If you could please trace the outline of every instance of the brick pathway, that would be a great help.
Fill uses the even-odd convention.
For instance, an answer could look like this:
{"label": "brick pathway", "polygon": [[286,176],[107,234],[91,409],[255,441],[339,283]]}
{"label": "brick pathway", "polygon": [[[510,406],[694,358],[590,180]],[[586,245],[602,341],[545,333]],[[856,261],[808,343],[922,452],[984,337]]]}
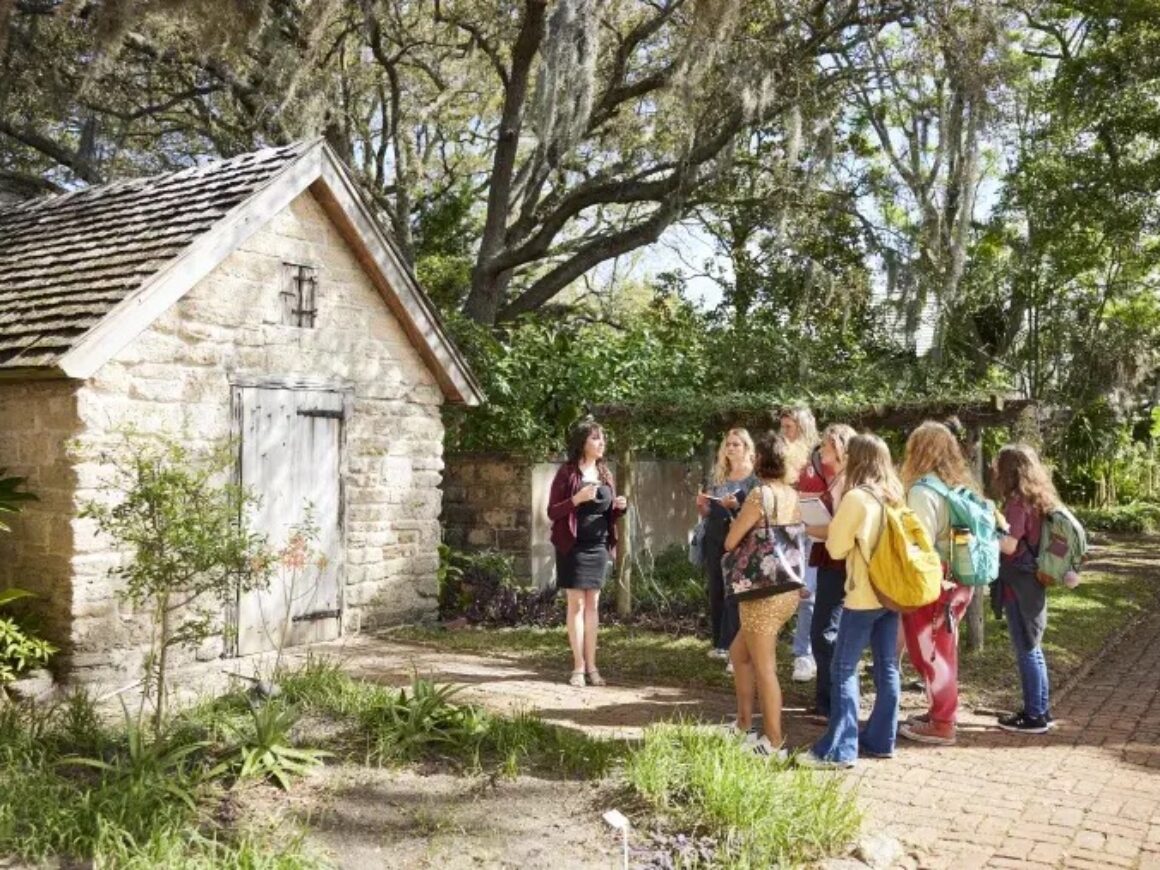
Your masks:
{"label": "brick pathway", "polygon": [[[959,744],[951,748],[926,747],[902,741],[894,760],[863,762],[847,776],[867,813],[866,833],[885,832],[904,845],[901,866],[940,868],[1001,867],[1160,868],[1160,613],[1151,615],[1102,660],[1056,707],[1057,729],[1043,737],[1011,735],[994,728],[994,720],[968,715],[960,727]],[[554,722],[605,736],[635,737],[646,724],[682,713],[719,721],[733,706],[728,693],[668,687],[623,686],[577,691],[561,684],[558,674],[544,674],[512,660],[446,653],[363,636],[314,651],[341,657],[348,669],[370,678],[398,685],[407,683],[416,672],[464,686],[463,696],[499,710],[529,709]],[[792,743],[807,746],[819,730],[788,710],[785,726]]]}
{"label": "brick pathway", "polygon": [[991,721],[969,717],[955,748],[920,747],[905,742],[893,761],[864,763],[852,776],[869,816],[868,828],[880,826],[914,850],[920,866],[956,868],[989,867],[1160,868],[1160,614],[1153,614],[1104,658],[1056,708],[1057,729],[1045,737],[1011,735],[994,728]]}

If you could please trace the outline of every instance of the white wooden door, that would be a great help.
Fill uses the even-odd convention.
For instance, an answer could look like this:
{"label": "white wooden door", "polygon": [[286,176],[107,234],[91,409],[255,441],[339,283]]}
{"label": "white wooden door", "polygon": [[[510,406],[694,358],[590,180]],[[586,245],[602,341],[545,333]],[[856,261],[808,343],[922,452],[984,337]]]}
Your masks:
{"label": "white wooden door", "polygon": [[241,655],[277,648],[281,638],[285,647],[334,638],[340,634],[343,552],[341,454],[344,401],[340,391],[247,386],[234,388],[241,433],[241,482],[260,499],[249,515],[252,530],[267,535],[271,546],[281,551],[298,528],[307,523],[315,529],[307,547],[308,558],[300,565],[291,557],[277,564],[268,589],[241,594],[238,605],[237,652]]}

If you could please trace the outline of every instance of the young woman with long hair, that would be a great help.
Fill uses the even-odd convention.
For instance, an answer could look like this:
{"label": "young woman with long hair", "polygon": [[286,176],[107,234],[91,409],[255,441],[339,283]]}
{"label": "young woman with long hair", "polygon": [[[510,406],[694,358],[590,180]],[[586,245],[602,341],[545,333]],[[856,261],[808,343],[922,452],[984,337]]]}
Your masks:
{"label": "young woman with long hair", "polygon": [[[737,702],[736,731],[746,733],[752,726],[754,685],[761,705],[763,733],[751,746],[752,752],[762,758],[786,757],[781,726],[782,695],[776,669],[777,634],[796,608],[800,592],[790,591],[758,599],[739,601],[740,630],[730,649]],[[788,483],[787,444],[781,436],[768,433],[756,445],[755,472],[760,483],[748,495],[726,538],[725,550],[732,551],[757,523],[766,520],[772,525],[792,524],[800,520],[797,493]]]}
{"label": "young woman with long hair", "polygon": [[568,441],[567,458],[554,477],[549,494],[548,518],[552,522],[551,539],[556,551],[556,588],[564,589],[567,597],[567,631],[574,666],[568,683],[575,687],[606,685],[596,666],[597,638],[599,623],[599,594],[616,548],[616,522],[628,507],[625,497],[616,495],[613,477],[604,460],[605,435],[601,425],[586,419],[574,427]]}
{"label": "young woman with long hair", "polygon": [[[830,671],[845,591],[846,575],[845,560],[831,557],[823,543],[828,536],[828,526],[811,527],[806,531],[817,543],[810,549],[809,562],[816,572],[816,586],[814,606],[811,622],[811,646],[817,669],[816,680],[814,718],[827,719],[830,713],[831,676]],[[816,495],[833,515],[838,508],[847,486],[846,473],[848,443],[857,434],[853,428],[844,424],[832,424],[823,431],[818,457],[818,472],[825,489]]]}
{"label": "young woman with long hair", "polygon": [[[787,463],[791,471],[791,480],[800,494],[820,494],[827,487],[817,468],[817,451],[819,440],[816,422],[813,413],[804,405],[782,409],[779,420],[780,433],[787,443]],[[807,682],[815,678],[818,669],[811,648],[811,637],[817,577],[817,565],[811,560],[806,570],[805,580],[808,593],[799,602],[792,647],[794,656],[792,679],[797,682]]]}
{"label": "young woman with long hair", "polygon": [[944,424],[927,420],[914,430],[908,438],[901,473],[908,504],[925,527],[943,563],[945,576],[943,592],[937,601],[902,616],[902,623],[909,660],[925,684],[929,711],[909,720],[900,730],[902,736],[918,742],[946,745],[955,744],[958,706],[958,627],[972,598],[973,588],[955,583],[946,571],[950,557],[951,526],[949,505],[946,499],[923,482],[929,478],[947,488],[963,486],[979,493],[980,486],[971,473],[958,440]]}
{"label": "young woman with long hair", "polygon": [[729,657],[728,650],[738,629],[736,610],[726,600],[721,564],[725,541],[730,525],[748,494],[759,483],[753,472],[755,448],[752,438],[744,428],[735,428],[728,431],[720,444],[710,486],[696,497],[697,508],[705,523],[702,545],[703,565],[709,602],[712,637],[711,656],[723,660]]}
{"label": "young woman with long hair", "polygon": [[[899,614],[883,607],[869,579],[868,562],[881,534],[886,505],[901,505],[904,491],[893,467],[887,445],[875,435],[863,434],[852,437],[847,444],[845,471],[846,489],[827,531],[825,546],[832,558],[845,560],[845,594],[838,623],[831,668],[832,683],[827,730],[802,759],[806,765],[852,767],[858,757],[886,758],[893,755],[896,737],[900,690],[897,645]],[[876,697],[867,725],[859,731],[859,662],[866,647],[871,647]]]}
{"label": "young woman with long hair", "polygon": [[[999,718],[999,727],[1009,731],[1037,734],[1044,733],[1050,728],[1049,677],[1041,643],[1047,624],[1046,589],[1036,579],[1036,564],[1043,518],[1060,504],[1060,500],[1047,469],[1033,448],[1024,444],[1010,444],[1002,448],[992,463],[992,481],[1009,526],[1008,534],[1000,542],[1001,557],[999,578],[991,591],[1002,607],[1018,666],[1023,698],[1023,710]],[[1074,574],[1064,579],[1072,586],[1079,579]]]}

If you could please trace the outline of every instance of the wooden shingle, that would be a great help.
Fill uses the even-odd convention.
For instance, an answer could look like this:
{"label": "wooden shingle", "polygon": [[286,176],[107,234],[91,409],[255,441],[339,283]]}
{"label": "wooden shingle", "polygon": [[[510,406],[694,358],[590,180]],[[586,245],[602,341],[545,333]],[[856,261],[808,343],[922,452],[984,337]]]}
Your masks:
{"label": "wooden shingle", "polygon": [[0,206],[0,370],[51,367],[111,311],[231,211],[254,194],[301,154],[310,143],[297,143],[155,177],[117,182],[70,193]]}

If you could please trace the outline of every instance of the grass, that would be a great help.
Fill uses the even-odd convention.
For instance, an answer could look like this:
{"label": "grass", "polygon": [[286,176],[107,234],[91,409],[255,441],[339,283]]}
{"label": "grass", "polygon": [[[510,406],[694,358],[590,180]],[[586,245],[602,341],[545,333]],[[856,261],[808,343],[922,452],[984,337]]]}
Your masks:
{"label": "grass", "polygon": [[[1160,592],[1160,575],[1156,563],[1156,539],[1120,535],[1109,537],[1094,554],[1078,590],[1052,589],[1049,594],[1049,623],[1044,645],[1054,686],[1060,686],[1134,618],[1154,605]],[[693,636],[675,636],[633,627],[611,626],[601,628],[600,647],[604,670],[621,682],[728,690],[733,685],[718,661],[707,659],[708,641]],[[540,670],[565,675],[570,663],[564,626],[545,628],[478,629],[451,631],[438,628],[410,627],[393,631],[390,637],[453,652],[511,657]],[[985,649],[979,654],[969,653],[964,642],[960,652],[960,685],[964,706],[988,708],[1017,706],[1017,672],[1004,623],[991,617],[987,608]],[[787,706],[812,706],[812,684],[795,684],[788,678],[793,664],[786,630],[779,644],[779,672]]]}
{"label": "grass", "polygon": [[281,679],[284,696],[303,710],[343,725],[339,745],[347,758],[377,765],[399,764],[422,760],[452,761],[474,772],[488,772],[513,777],[527,771],[585,779],[601,779],[624,757],[624,744],[593,739],[574,731],[545,724],[529,712],[503,718],[474,705],[456,703],[457,689],[417,679],[409,690],[397,690],[354,679],[333,662],[312,658],[302,669]]}
{"label": "grass", "polygon": [[841,777],[794,767],[792,763],[765,762],[755,759],[731,741],[692,725],[662,725],[647,729],[643,745],[629,757],[624,774],[629,787],[671,829],[707,835],[715,842],[714,854],[705,863],[738,868],[798,866],[838,852],[850,842],[859,830],[861,819],[853,794],[843,790]]}
{"label": "grass", "polygon": [[[614,625],[601,628],[599,636],[600,659],[617,680],[660,685],[695,685],[730,690],[732,682],[721,661],[707,658],[709,645],[706,639],[693,636],[677,636],[634,627]],[[546,628],[468,629],[453,631],[437,628],[414,626],[392,630],[390,638],[435,647],[445,651],[494,656],[509,656],[544,670],[556,670],[566,677],[571,661],[565,629],[562,625]],[[780,658],[787,659],[787,647]]]}

